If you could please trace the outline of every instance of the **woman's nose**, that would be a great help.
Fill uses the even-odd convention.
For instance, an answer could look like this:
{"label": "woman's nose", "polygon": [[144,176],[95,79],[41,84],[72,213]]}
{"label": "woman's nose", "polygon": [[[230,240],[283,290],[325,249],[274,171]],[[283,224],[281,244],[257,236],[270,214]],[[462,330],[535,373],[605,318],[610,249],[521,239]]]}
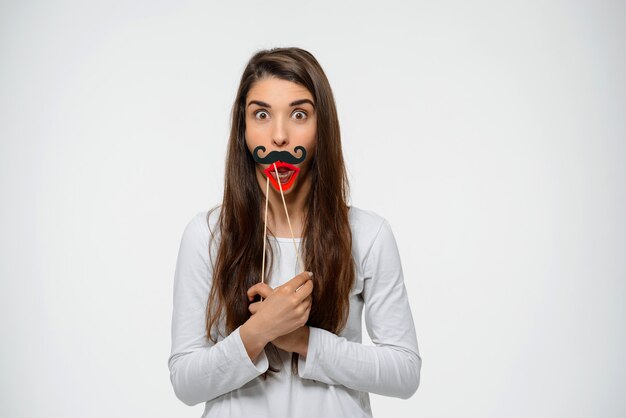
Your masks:
{"label": "woman's nose", "polygon": [[288,142],[288,135],[287,130],[282,122],[279,118],[274,124],[274,128],[272,132],[272,143],[277,146],[285,146]]}
{"label": "woman's nose", "polygon": [[286,145],[288,141],[287,140],[287,139],[283,137],[284,138],[273,138],[272,140],[273,144],[280,147]]}

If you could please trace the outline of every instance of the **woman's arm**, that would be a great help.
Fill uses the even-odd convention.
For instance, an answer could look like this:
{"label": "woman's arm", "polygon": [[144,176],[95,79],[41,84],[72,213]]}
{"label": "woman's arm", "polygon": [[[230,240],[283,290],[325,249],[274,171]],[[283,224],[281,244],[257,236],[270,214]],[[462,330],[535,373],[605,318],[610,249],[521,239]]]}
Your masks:
{"label": "woman's arm", "polygon": [[[205,337],[205,319],[206,305],[211,283],[211,272],[208,256],[208,229],[204,213],[196,215],[185,228],[181,241],[175,272],[174,283],[171,354],[168,361],[171,382],[176,395],[181,401],[190,406],[210,400],[230,391],[238,388],[266,371],[269,364],[265,353],[248,333],[244,336],[250,346],[246,349],[240,333],[245,324],[239,327],[226,337],[214,344]],[[258,352],[253,361],[247,352]]]}
{"label": "woman's arm", "polygon": [[405,399],[411,397],[417,390],[420,380],[421,358],[419,354],[414,324],[403,279],[403,274],[397,246],[389,224],[384,220],[373,243],[366,262],[363,292],[365,323],[374,347],[351,341],[320,328],[310,327],[308,351],[306,359],[300,357],[298,370],[300,377],[316,380],[329,384],[340,384],[352,389]]}

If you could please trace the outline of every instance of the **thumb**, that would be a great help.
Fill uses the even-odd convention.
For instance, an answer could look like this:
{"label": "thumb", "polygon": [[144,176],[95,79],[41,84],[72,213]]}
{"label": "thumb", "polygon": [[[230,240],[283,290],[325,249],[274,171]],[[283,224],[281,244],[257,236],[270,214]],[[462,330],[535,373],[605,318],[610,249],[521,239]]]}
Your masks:
{"label": "thumb", "polygon": [[261,297],[266,298],[273,293],[273,289],[265,283],[257,283],[248,289],[247,294],[249,301],[252,301],[256,295],[261,295]]}

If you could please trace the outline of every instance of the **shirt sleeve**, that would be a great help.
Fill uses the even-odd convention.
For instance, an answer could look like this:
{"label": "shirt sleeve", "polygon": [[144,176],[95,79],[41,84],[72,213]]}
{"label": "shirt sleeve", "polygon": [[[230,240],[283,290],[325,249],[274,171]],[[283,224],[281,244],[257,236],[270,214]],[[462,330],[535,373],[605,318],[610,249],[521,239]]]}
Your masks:
{"label": "shirt sleeve", "polygon": [[242,386],[268,369],[268,360],[263,350],[254,362],[249,357],[239,334],[240,326],[218,343],[210,342],[206,336],[205,327],[206,306],[212,280],[208,252],[208,227],[204,216],[199,214],[186,225],[181,241],[174,276],[172,328],[171,329],[172,345],[168,363],[170,378],[175,394],[181,401],[190,406],[210,400]]}
{"label": "shirt sleeve", "polygon": [[415,393],[419,385],[422,359],[419,354],[414,324],[403,279],[403,274],[396,242],[388,222],[384,219],[365,262],[363,298],[366,327],[374,346],[351,341],[320,328],[310,327],[309,343],[306,359],[300,357],[298,370],[300,377],[319,381],[332,385],[343,385],[352,389],[383,395],[407,399]]}

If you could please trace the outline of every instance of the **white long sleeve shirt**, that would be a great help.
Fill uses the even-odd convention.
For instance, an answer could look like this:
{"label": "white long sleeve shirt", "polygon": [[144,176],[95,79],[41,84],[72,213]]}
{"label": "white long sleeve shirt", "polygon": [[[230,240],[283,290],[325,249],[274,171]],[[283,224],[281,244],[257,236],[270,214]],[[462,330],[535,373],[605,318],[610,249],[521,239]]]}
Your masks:
{"label": "white long sleeve shirt", "polygon": [[[351,207],[349,217],[353,240],[352,252],[356,267],[356,279],[350,294],[350,310],[346,327],[337,335],[321,328],[311,327],[306,359],[300,356],[297,376],[291,372],[291,353],[279,350],[283,361],[282,370],[264,380],[261,375],[268,369],[268,360],[264,351],[252,362],[241,339],[238,328],[225,337],[214,334],[218,339],[217,343],[210,342],[205,336],[205,311],[212,280],[212,267],[209,256],[210,224],[214,232],[218,211],[213,212],[207,222],[207,211],[200,212],[188,223],[182,236],[175,272],[174,283],[171,354],[168,361],[171,382],[177,397],[189,406],[205,402],[203,417],[237,418],[266,417],[270,418],[372,417],[369,392],[406,399],[414,394],[419,385],[421,365],[414,324],[407,296],[399,254],[393,234],[387,221],[373,212]],[[266,281],[274,289],[299,274],[292,238],[271,237],[274,259],[272,271]],[[361,314],[365,315],[366,328],[374,346],[362,344]],[[223,322],[219,327],[224,336]]]}

